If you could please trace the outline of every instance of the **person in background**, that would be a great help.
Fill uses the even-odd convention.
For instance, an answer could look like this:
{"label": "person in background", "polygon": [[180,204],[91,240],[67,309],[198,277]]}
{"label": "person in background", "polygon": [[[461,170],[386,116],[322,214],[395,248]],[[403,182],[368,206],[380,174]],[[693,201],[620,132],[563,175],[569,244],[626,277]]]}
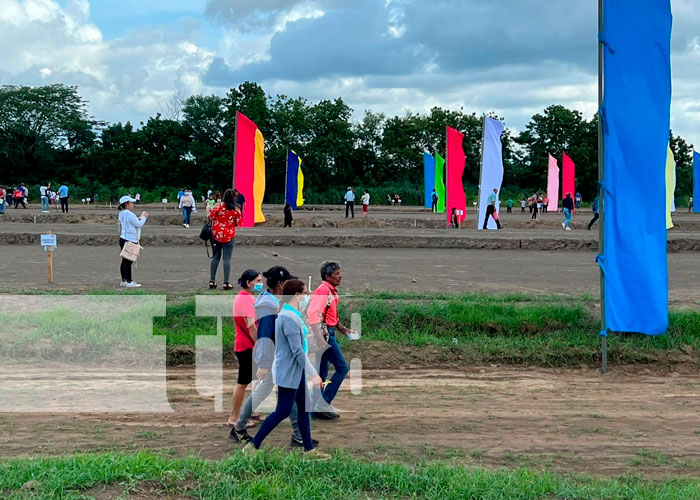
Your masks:
{"label": "person in background", "polygon": [[352,187],[348,187],[346,193],[344,197],[346,208],[346,218],[348,218],[350,213],[352,214],[352,218],[354,218],[354,209],[355,195]]}
{"label": "person in background", "polygon": [[433,189],[431,197],[432,199],[432,205],[431,210],[433,213],[437,213],[438,209],[438,202],[439,196],[436,191],[436,189]]}
{"label": "person in background", "polygon": [[239,191],[234,189],[235,194],[236,194],[235,198],[235,202],[239,209],[242,215],[244,212],[246,201],[245,196],[240,192]]}
{"label": "person in background", "polygon": [[210,274],[209,289],[215,289],[217,285],[215,281],[219,263],[223,255],[224,280],[222,288],[225,290],[230,290],[234,287],[229,283],[231,258],[234,246],[235,238],[235,230],[241,219],[241,214],[235,204],[234,197],[234,191],[231,189],[225,190],[223,202],[216,203],[213,208],[209,211],[208,216],[212,223],[212,256],[210,266]]}
{"label": "person in background", "polygon": [[40,186],[39,191],[40,189],[40,194],[42,209],[42,213],[49,213],[49,199],[50,189],[51,183],[45,183]]}
{"label": "person in background", "polygon": [[292,227],[293,216],[292,215],[292,210],[291,205],[287,203],[284,207],[283,211],[284,215],[284,223],[283,227]]}
{"label": "person in background", "polygon": [[178,207],[179,205],[180,200],[184,194],[184,188],[181,187],[178,192],[177,195]]}
{"label": "person in background", "polygon": [[319,458],[329,458],[327,454],[320,453],[314,445],[311,435],[309,416],[306,407],[306,376],[310,378],[315,389],[321,390],[323,381],[310,362],[308,356],[307,328],[302,321],[300,312],[308,301],[308,293],[303,280],[291,279],[285,283],[281,299],[282,305],[275,324],[275,364],[274,382],[278,385],[277,404],[276,410],[267,417],[250,443],[244,447],[244,452],[249,453],[259,449],[265,439],[283,420],[291,415],[295,402],[298,413],[297,417],[301,440],[305,451]]}
{"label": "person in background", "polygon": [[506,203],[507,213],[512,213],[513,204],[514,204],[513,200],[509,198]]}
{"label": "person in background", "polygon": [[[222,196],[220,192],[218,191],[216,191],[215,195],[215,199],[217,203],[221,202],[222,200]],[[235,189],[234,191],[236,195],[238,193]]]}
{"label": "person in background", "polygon": [[365,190],[364,193],[361,198],[362,210],[363,208],[363,214],[364,218],[368,218],[368,210],[370,199],[370,194],[368,190]]}
{"label": "person in background", "polygon": [[456,208],[453,207],[451,210],[450,217],[450,228],[458,229],[459,227],[459,220],[456,212]]}
{"label": "person in background", "polygon": [[387,194],[386,199],[387,201],[387,205],[391,206],[392,204],[392,198],[390,194]]}
{"label": "person in background", "polygon": [[525,211],[527,204],[527,200],[523,198],[522,200],[521,198],[520,205],[521,209],[521,213],[525,213]]}
{"label": "person in background", "polygon": [[214,198],[213,194],[210,192],[206,201],[206,214],[209,215],[210,211],[215,207],[216,201]]}
{"label": "person in background", "polygon": [[599,196],[596,196],[596,197],[593,204],[593,209],[594,215],[587,227],[588,230],[591,230],[592,226],[599,218]]}
{"label": "person in background", "polygon": [[538,194],[537,199],[537,208],[539,213],[542,214],[543,212],[543,198],[541,194]]}
{"label": "person in background", "polygon": [[565,216],[565,220],[562,224],[562,227],[566,230],[571,230],[569,226],[571,221],[571,215],[574,208],[574,201],[571,195],[572,194],[568,192],[562,203],[563,208],[563,212]]}
{"label": "person in background", "polygon": [[493,191],[489,195],[487,199],[487,204],[485,217],[482,229],[487,229],[488,220],[490,215],[496,223],[499,230],[501,229],[501,225],[498,216],[497,212],[498,196],[498,189],[493,187]]}
{"label": "person in background", "polygon": [[529,199],[531,200],[530,203],[531,220],[537,220],[538,209],[536,195]]}
{"label": "person in background", "polygon": [[575,196],[575,208],[578,209],[581,207],[582,200],[582,196],[578,191]]}
{"label": "person in background", "polygon": [[15,208],[19,208],[19,206],[21,203],[26,210],[27,207],[23,191],[20,187],[16,187],[14,190],[13,195],[15,204]]}
{"label": "person in background", "polygon": [[182,211],[183,217],[183,227],[189,228],[190,226],[191,213],[195,206],[195,200],[191,193],[190,189],[185,189],[182,195],[179,200],[179,207]]}
{"label": "person in background", "polygon": [[[135,197],[134,197],[136,201],[134,202],[138,205],[140,205],[141,196],[140,193],[136,193]],[[97,201],[95,198],[95,202]]]}
{"label": "person in background", "polygon": [[211,197],[213,193],[214,192],[210,189],[208,189],[206,196],[207,199]]}
{"label": "person in background", "polygon": [[4,187],[5,186],[0,186],[0,215],[5,214],[5,205],[7,198],[7,193]]}
{"label": "person in background", "polygon": [[547,213],[548,209],[549,199],[547,195],[545,195],[543,199],[543,214],[546,213]]}
{"label": "person in background", "polygon": [[399,206],[401,206],[402,201],[399,195],[397,194],[395,194],[395,204]]}
{"label": "person in background", "polygon": [[234,299],[233,310],[233,317],[235,325],[235,337],[234,352],[238,362],[237,384],[233,394],[232,411],[228,422],[229,426],[234,427],[240,416],[240,412],[247,386],[253,381],[253,350],[257,337],[257,324],[254,306],[256,297],[263,289],[262,276],[256,270],[247,269],[242,274],[238,281],[241,290]]}
{"label": "person in background", "polygon": [[[146,222],[148,217],[148,213],[144,211],[138,218],[133,212],[135,199],[128,196],[120,197],[118,209],[120,213],[118,218],[121,229],[119,243],[121,250],[128,241],[139,245],[141,233],[141,229]],[[120,286],[131,288],[137,288],[142,286],[132,280],[132,261],[123,257],[120,265],[121,281]]]}
{"label": "person in background", "polygon": [[[693,197],[691,196],[689,197],[688,206],[688,212],[692,212],[693,210]],[[700,182],[699,180],[698,182]]]}
{"label": "person in background", "polygon": [[[334,364],[335,372],[325,387],[315,392],[312,399],[313,417],[322,419],[331,420],[340,418],[331,405],[349,369],[336,338],[336,331],[346,335],[352,331],[340,323],[338,312],[338,303],[339,299],[337,288],[342,280],[342,272],[340,264],[334,261],[324,261],[321,265],[320,271],[322,282],[313,293],[307,311],[308,322],[317,344],[324,349],[317,361],[319,368],[319,374],[322,380],[326,381],[329,371],[330,364]],[[327,326],[328,338],[324,338],[321,327],[321,322]],[[319,404],[319,399],[323,400],[324,406]]]}
{"label": "person in background", "polygon": [[62,213],[68,213],[69,207],[69,189],[66,183],[62,183],[58,190],[58,195]]}

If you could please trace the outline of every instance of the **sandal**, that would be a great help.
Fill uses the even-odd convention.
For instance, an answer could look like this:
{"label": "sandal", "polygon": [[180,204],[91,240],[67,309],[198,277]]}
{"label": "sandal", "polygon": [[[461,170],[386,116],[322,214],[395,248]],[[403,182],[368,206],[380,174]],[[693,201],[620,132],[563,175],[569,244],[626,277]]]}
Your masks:
{"label": "sandal", "polygon": [[233,288],[233,287],[230,283],[226,282],[224,282],[222,286],[222,289],[225,290],[232,290]]}
{"label": "sandal", "polygon": [[215,281],[209,281],[209,288],[212,289],[216,289],[217,286]]}

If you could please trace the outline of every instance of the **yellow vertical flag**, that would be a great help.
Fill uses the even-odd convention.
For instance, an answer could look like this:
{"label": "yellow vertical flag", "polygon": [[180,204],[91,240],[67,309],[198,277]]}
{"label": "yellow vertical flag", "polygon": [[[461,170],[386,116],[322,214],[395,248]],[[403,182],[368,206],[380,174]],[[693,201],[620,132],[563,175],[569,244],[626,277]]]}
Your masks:
{"label": "yellow vertical flag", "polygon": [[253,186],[254,198],[254,223],[265,222],[265,217],[262,210],[262,203],[265,191],[265,168],[264,145],[264,139],[262,134],[259,129],[256,129],[255,134],[254,170],[254,176],[255,182]]}
{"label": "yellow vertical flag", "polygon": [[299,157],[299,164],[297,180],[297,195],[296,199],[297,203],[297,207],[304,205],[303,191],[304,183],[304,178],[301,166],[302,161]]}
{"label": "yellow vertical flag", "polygon": [[676,184],[676,164],[674,156],[669,144],[667,153],[666,166],[666,208],[667,212],[666,217],[666,228],[669,229],[674,227],[672,220],[671,213],[675,211],[675,205],[674,196]]}

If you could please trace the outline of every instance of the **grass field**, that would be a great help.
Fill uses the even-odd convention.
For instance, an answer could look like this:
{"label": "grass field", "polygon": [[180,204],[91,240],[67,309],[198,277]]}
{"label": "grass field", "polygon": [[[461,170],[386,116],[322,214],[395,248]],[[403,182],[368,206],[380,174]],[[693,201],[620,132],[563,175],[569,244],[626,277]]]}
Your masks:
{"label": "grass field", "polygon": [[534,500],[539,499],[647,499],[661,500],[680,499],[691,500],[700,498],[700,481],[680,479],[664,481],[646,481],[640,477],[628,476],[612,479],[593,479],[585,477],[566,477],[526,469],[504,470],[490,470],[452,465],[448,462],[428,462],[412,466],[395,463],[363,462],[339,453],[327,461],[308,459],[297,453],[261,452],[252,457],[239,452],[222,461],[207,461],[196,458],[171,459],[145,452],[130,454],[79,455],[61,458],[0,461],[0,493],[7,499],[40,498],[44,499],[125,498],[132,492],[138,498],[190,498],[218,500],[223,498],[264,499],[401,499],[413,498],[444,499]]}

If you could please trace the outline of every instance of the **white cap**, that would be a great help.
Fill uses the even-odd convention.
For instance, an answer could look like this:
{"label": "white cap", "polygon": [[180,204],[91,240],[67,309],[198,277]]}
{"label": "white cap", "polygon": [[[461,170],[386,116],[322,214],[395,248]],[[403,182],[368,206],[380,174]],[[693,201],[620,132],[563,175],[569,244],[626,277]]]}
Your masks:
{"label": "white cap", "polygon": [[127,195],[124,195],[126,196],[122,196],[119,200],[119,203],[120,205],[125,203],[128,202],[135,202],[137,201],[133,198]]}

